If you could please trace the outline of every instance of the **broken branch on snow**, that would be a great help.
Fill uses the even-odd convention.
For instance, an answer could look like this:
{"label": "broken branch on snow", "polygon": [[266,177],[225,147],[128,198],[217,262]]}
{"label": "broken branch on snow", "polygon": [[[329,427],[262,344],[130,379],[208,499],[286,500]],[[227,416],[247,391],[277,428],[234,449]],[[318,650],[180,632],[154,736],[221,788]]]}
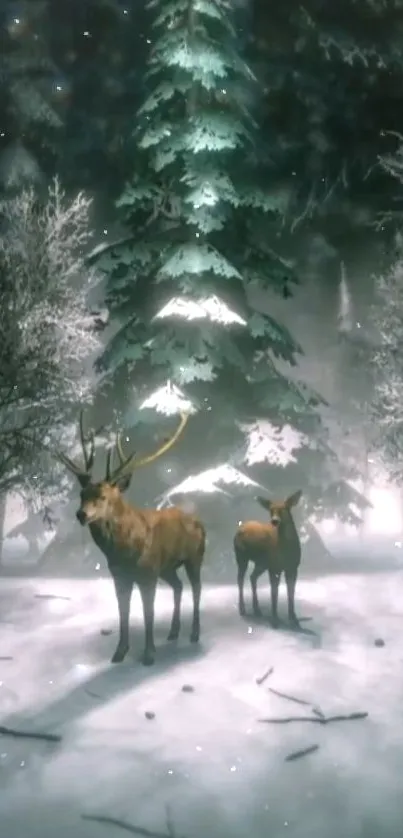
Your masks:
{"label": "broken branch on snow", "polygon": [[311,702],[304,700],[299,698],[279,691],[273,688],[269,687],[269,691],[273,694],[277,696],[298,704],[306,706],[312,706]]}
{"label": "broken branch on snow", "polygon": [[368,712],[358,712],[345,715],[337,715],[329,717],[323,717],[319,715],[313,716],[301,716],[278,718],[275,717],[271,718],[258,719],[258,722],[263,723],[286,724],[292,722],[311,722],[323,725],[333,722],[355,720],[363,719],[368,717]]}
{"label": "broken branch on snow", "polygon": [[300,750],[291,753],[285,757],[285,761],[288,762],[295,761],[308,755],[318,750],[320,745],[315,744]]}
{"label": "broken branch on snow", "polygon": [[169,815],[167,813],[167,832],[163,833],[156,831],[150,830],[145,827],[136,826],[120,819],[108,816],[98,815],[90,815],[82,814],[81,817],[82,820],[95,822],[109,826],[114,826],[134,835],[141,836],[144,838],[175,838],[175,834],[171,822]]}
{"label": "broken branch on snow", "polygon": [[41,593],[40,593],[35,594],[35,598],[41,599],[54,600],[61,600],[70,601],[71,597],[61,595]]}
{"label": "broken branch on snow", "polygon": [[312,712],[317,716],[323,719],[325,717],[322,711],[319,707],[315,706],[310,702],[292,695],[281,692],[273,688],[269,687],[269,691],[273,694],[279,697],[283,698],[287,700],[304,706],[308,706],[312,708]]}
{"label": "broken branch on snow", "polygon": [[62,737],[57,734],[29,731],[15,730],[17,729],[9,728],[4,726],[0,726],[0,735],[13,737],[16,738],[24,738],[43,741],[57,743],[62,741]]}
{"label": "broken branch on snow", "polygon": [[262,685],[273,672],[274,671],[274,667],[272,667],[264,673],[261,677],[256,678],[256,684],[258,685]]}

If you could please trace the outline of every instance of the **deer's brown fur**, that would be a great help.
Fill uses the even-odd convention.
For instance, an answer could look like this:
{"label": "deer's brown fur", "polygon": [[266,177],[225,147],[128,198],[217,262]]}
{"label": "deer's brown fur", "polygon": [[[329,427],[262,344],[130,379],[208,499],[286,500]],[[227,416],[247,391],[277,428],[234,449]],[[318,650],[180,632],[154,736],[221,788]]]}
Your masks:
{"label": "deer's brown fur", "polygon": [[180,426],[171,439],[152,455],[136,461],[133,455],[125,459],[118,438],[116,446],[120,461],[118,468],[111,472],[111,456],[108,452],[106,479],[93,483],[90,474],[93,463],[93,446],[89,456],[86,450],[80,418],[81,436],[85,462],[84,470],[64,455],[59,455],[63,462],[77,477],[81,485],[80,506],[76,516],[82,525],[88,525],[93,539],[106,558],[115,586],[119,612],[119,641],[111,662],[122,662],[129,649],[129,623],[131,594],[134,584],[138,585],[142,599],[145,627],[145,647],[142,659],[144,664],[153,664],[155,651],[153,635],[155,594],[158,578],[164,579],[172,588],[174,595],[174,608],[169,636],[171,640],[177,639],[180,629],[180,607],[183,584],[177,574],[178,568],[183,565],[187,573],[193,592],[193,615],[191,642],[198,642],[200,632],[200,618],[199,613],[201,586],[200,572],[205,550],[205,528],[198,518],[176,507],[165,509],[141,509],[127,502],[122,494],[129,486],[133,470],[138,467],[154,460],[175,443],[188,418],[182,417]]}
{"label": "deer's brown fur", "polygon": [[266,570],[269,574],[272,608],[272,621],[274,626],[278,626],[278,591],[281,574],[284,572],[287,587],[289,620],[295,625],[299,625],[295,612],[295,589],[301,557],[301,546],[299,536],[290,510],[299,502],[302,492],[298,491],[284,501],[273,501],[259,497],[258,501],[270,514],[271,520],[267,522],[248,521],[240,525],[234,537],[234,548],[238,571],[239,614],[245,616],[244,589],[244,581],[249,561],[253,562],[254,566],[250,578],[252,591],[253,611],[256,616],[261,616],[257,593],[257,580]]}
{"label": "deer's brown fur", "polygon": [[105,539],[105,543],[113,544],[125,558],[128,566],[134,562],[137,567],[152,570],[159,573],[190,560],[196,565],[200,562],[200,551],[204,536],[204,529],[196,516],[186,513],[178,507],[163,509],[140,509],[125,501],[118,487],[110,486],[105,482],[99,486],[100,496],[97,500],[90,497],[87,501],[85,491],[83,491],[81,509],[86,514],[88,524],[96,524],[100,535]]}

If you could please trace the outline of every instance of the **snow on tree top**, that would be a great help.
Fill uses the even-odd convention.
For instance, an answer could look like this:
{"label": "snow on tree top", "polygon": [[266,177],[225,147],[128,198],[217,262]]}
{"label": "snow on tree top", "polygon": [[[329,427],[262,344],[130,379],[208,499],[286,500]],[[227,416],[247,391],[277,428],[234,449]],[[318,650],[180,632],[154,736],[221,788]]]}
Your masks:
{"label": "snow on tree top", "polygon": [[175,486],[164,494],[159,504],[159,508],[169,502],[174,496],[182,494],[189,494],[193,492],[199,492],[205,494],[218,494],[231,495],[222,486],[247,487],[262,490],[262,486],[234,467],[227,463],[188,477],[180,483]]}

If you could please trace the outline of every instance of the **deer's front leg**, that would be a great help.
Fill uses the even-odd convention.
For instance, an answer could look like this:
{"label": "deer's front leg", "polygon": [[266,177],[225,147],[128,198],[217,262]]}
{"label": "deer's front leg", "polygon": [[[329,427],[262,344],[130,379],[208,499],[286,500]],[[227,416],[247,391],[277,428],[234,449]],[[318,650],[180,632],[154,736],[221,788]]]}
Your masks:
{"label": "deer's front leg", "polygon": [[295,610],[295,593],[297,578],[298,569],[293,569],[285,572],[286,584],[287,588],[288,606],[288,617],[291,624],[294,628],[299,628],[299,622]]}
{"label": "deer's front leg", "polygon": [[117,647],[111,661],[113,663],[118,663],[123,661],[129,650],[129,628],[130,606],[133,587],[133,582],[125,577],[117,576],[113,578],[118,606],[119,616],[119,638]]}
{"label": "deer's front leg", "polygon": [[155,658],[154,629],[154,606],[157,581],[157,577],[151,576],[139,582],[139,588],[142,601],[144,619],[145,639],[144,651],[140,661],[146,666],[153,665]]}

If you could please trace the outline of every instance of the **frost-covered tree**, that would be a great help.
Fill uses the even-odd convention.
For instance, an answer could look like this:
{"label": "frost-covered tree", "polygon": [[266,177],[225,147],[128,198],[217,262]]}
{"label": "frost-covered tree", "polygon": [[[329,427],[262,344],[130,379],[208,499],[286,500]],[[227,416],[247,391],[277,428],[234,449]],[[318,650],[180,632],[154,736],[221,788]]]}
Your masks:
{"label": "frost-covered tree", "polygon": [[0,289],[1,311],[0,344],[0,497],[12,490],[35,496],[52,493],[59,484],[53,455],[56,445],[64,444],[69,434],[68,423],[76,423],[78,407],[90,402],[94,377],[92,367],[99,345],[87,303],[88,294],[95,280],[95,272],[84,267],[83,256],[90,239],[89,216],[90,200],[82,193],[69,202],[66,198],[57,179],[48,190],[45,200],[40,200],[32,188],[0,203]]}
{"label": "frost-covered tree", "polygon": [[384,463],[392,477],[401,479],[403,475],[402,457],[403,453],[403,324],[402,320],[403,302],[403,237],[399,234],[396,238],[395,258],[391,268],[375,280],[375,298],[372,308],[372,323],[377,332],[377,343],[372,352],[372,364],[374,383],[373,399],[370,407],[378,432],[376,436],[376,447],[382,455]]}
{"label": "frost-covered tree", "polygon": [[[256,124],[251,113],[257,102],[254,76],[242,60],[233,21],[231,0],[152,0],[147,6],[154,16],[147,83],[150,92],[136,118],[135,174],[117,204],[128,234],[119,242],[94,254],[107,274],[107,304],[116,330],[99,361],[105,391],[127,399],[124,425],[135,426],[144,414],[137,409],[147,407],[145,423],[153,420],[153,409],[174,410],[172,398],[194,406],[193,430],[182,443],[183,461],[169,474],[176,479],[225,463],[251,462],[251,441],[259,444],[259,458],[268,483],[278,483],[278,471],[292,464],[282,484],[303,481],[308,508],[321,512],[325,494],[328,505],[348,511],[348,490],[329,495],[329,485],[340,478],[317,410],[322,399],[286,372],[296,365],[300,348],[283,325],[251,308],[249,291],[258,284],[269,286],[285,296],[291,293],[293,272],[255,230],[262,216],[271,235],[280,221],[282,206],[270,190],[270,167],[262,166],[254,144]],[[284,455],[288,443],[295,457]]]}
{"label": "frost-covered tree", "polygon": [[11,192],[42,181],[44,173],[53,157],[62,121],[63,92],[58,83],[59,73],[50,53],[48,18],[49,5],[48,0],[12,0],[2,5],[0,15],[0,189]]}
{"label": "frost-covered tree", "polygon": [[[370,340],[367,345],[364,360],[371,377],[372,389],[366,405],[372,431],[372,448],[376,455],[380,455],[383,465],[392,477],[400,480],[403,474],[403,469],[400,465],[403,449],[403,327],[402,322],[403,300],[403,245],[401,200],[388,211],[387,207],[380,218],[380,226],[389,232],[389,244],[387,252],[388,261],[381,273],[373,278],[373,297],[369,310],[369,320]],[[379,163],[386,173],[394,179],[400,191],[403,184],[403,135],[396,135],[397,145],[395,152],[379,158]]]}

